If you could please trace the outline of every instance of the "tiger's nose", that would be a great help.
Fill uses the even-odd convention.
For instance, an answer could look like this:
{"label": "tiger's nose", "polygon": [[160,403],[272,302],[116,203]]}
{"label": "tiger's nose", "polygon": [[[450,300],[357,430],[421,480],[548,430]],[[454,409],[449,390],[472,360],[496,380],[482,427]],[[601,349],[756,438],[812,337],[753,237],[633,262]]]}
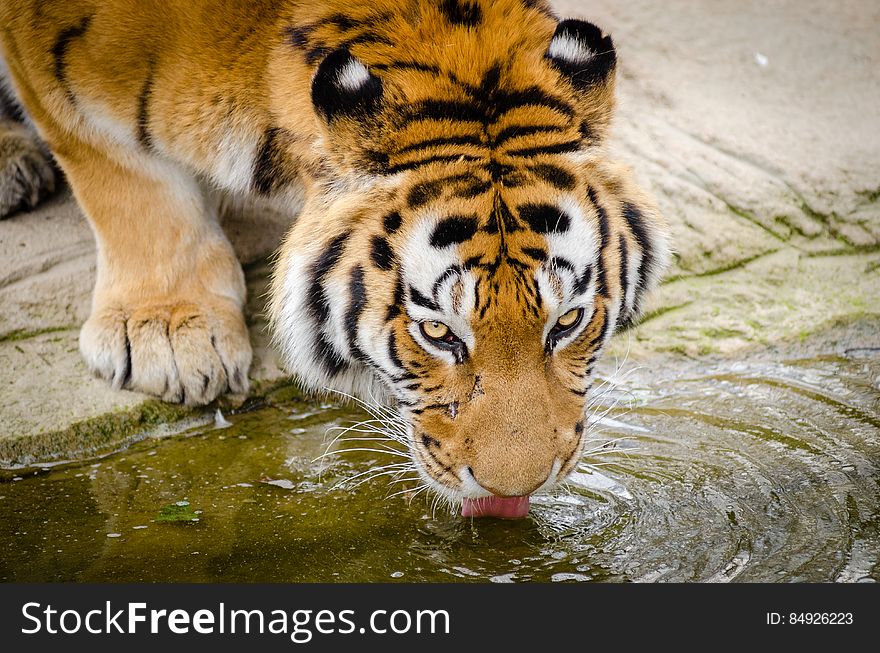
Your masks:
{"label": "tiger's nose", "polygon": [[504,498],[529,496],[545,485],[553,482],[558,472],[559,464],[557,458],[549,468],[525,470],[510,471],[502,477],[494,479],[492,474],[481,473],[470,466],[467,467],[467,472],[475,483],[485,490],[498,497]]}

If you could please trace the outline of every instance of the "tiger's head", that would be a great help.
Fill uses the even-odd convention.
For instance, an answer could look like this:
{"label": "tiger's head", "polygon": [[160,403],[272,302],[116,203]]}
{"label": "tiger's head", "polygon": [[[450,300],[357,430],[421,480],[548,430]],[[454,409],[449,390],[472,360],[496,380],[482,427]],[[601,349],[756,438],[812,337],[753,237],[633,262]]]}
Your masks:
{"label": "tiger's head", "polygon": [[[627,170],[609,161],[604,145],[612,109],[616,55],[611,39],[591,24],[577,20],[557,21],[537,4],[507,0],[499,2],[411,3],[420,9],[390,22],[388,41],[348,47],[339,29],[324,25],[299,36],[309,46],[330,51],[311,73],[312,104],[331,172],[321,179],[282,246],[272,286],[270,312],[276,341],[289,369],[310,389],[337,391],[394,405],[405,421],[410,453],[425,483],[446,497],[471,503],[482,497],[524,497],[561,481],[578,463],[587,434],[587,404],[595,365],[615,329],[631,324],[669,260],[666,226],[652,202],[632,184]],[[449,15],[449,4],[472,9],[467,18]]]}

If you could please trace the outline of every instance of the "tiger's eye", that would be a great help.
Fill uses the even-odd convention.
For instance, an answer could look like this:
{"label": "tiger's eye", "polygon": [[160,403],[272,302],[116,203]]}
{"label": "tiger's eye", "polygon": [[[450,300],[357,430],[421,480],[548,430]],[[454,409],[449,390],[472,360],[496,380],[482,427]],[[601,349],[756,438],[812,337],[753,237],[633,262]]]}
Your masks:
{"label": "tiger's eye", "polygon": [[570,327],[575,324],[579,320],[581,308],[577,308],[569,311],[560,317],[557,322],[558,326],[564,329]]}
{"label": "tiger's eye", "polygon": [[431,339],[440,340],[444,339],[448,335],[450,331],[448,326],[438,321],[427,321],[421,323],[421,328],[424,334]]}

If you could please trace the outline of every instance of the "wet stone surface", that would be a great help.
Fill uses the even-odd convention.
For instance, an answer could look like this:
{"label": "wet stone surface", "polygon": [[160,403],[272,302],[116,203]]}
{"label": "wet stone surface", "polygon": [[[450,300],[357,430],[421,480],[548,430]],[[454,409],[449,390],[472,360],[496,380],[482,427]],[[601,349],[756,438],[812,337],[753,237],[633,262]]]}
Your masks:
{"label": "wet stone surface", "polygon": [[[364,413],[335,405],[269,396],[263,404],[227,417],[231,427],[205,426],[163,440],[147,439],[104,458],[47,468],[17,469],[0,473],[0,580],[7,581],[546,581],[877,581],[880,571],[880,351],[866,347],[831,356],[787,359],[762,356],[641,369],[629,362],[616,371],[613,360],[605,364],[605,384],[597,387],[597,402],[585,464],[563,488],[533,499],[529,519],[513,522],[490,519],[466,520],[422,493],[411,497],[412,473],[371,477],[379,467],[401,461],[396,455],[367,451],[340,453],[321,458],[336,432],[327,430],[369,418]],[[333,448],[382,448],[383,443],[339,442]]]}

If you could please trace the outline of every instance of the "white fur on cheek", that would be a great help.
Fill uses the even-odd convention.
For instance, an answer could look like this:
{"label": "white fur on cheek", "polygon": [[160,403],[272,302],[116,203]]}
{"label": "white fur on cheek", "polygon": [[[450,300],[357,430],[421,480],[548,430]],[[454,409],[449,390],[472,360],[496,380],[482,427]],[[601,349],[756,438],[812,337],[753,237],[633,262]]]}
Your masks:
{"label": "white fur on cheek", "polygon": [[563,232],[550,232],[546,236],[550,259],[557,257],[565,259],[574,265],[578,275],[582,274],[587,266],[595,266],[599,254],[600,238],[597,226],[588,221],[577,201],[571,196],[562,197],[558,204],[560,211],[566,213],[569,217],[569,228]]}
{"label": "white fur on cheek", "polygon": [[[274,341],[282,356],[286,370],[293,374],[308,389],[316,391],[334,390],[365,399],[387,399],[389,391],[368,368],[356,361],[349,360],[348,368],[335,377],[329,376],[317,354],[318,340],[321,330],[310,313],[306,300],[312,279],[311,268],[320,252],[310,254],[293,252],[287,255],[283,284],[281,289],[282,297],[272,299],[276,306],[274,313]],[[327,339],[338,346],[338,325],[331,318],[326,325],[320,325],[325,331]],[[331,317],[338,312],[339,296],[331,296]],[[346,347],[338,350],[342,353],[349,353]],[[347,296],[341,299],[347,305]]]}

